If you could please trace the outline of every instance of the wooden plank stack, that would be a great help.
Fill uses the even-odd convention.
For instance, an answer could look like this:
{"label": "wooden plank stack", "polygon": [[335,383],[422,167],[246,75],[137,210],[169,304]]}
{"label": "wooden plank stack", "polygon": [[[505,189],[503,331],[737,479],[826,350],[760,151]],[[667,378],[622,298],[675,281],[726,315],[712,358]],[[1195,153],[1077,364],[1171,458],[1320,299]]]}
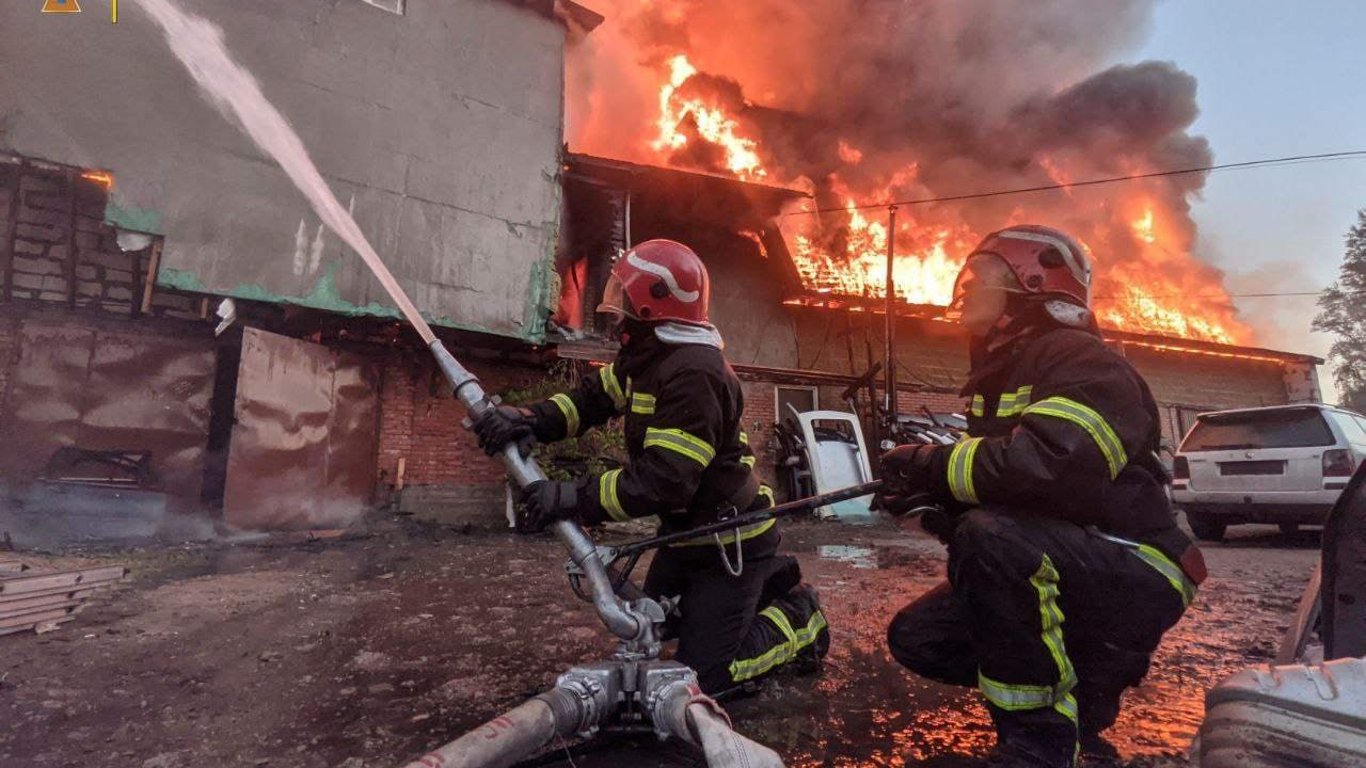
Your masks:
{"label": "wooden plank stack", "polygon": [[98,591],[109,587],[126,577],[128,569],[122,566],[103,566],[58,572],[32,573],[21,570],[10,571],[0,570],[0,636],[32,630],[41,633],[55,629],[58,625],[73,620],[77,612],[86,606],[90,597]]}
{"label": "wooden plank stack", "polygon": [[0,552],[0,578],[16,575],[28,570],[28,566],[11,553]]}

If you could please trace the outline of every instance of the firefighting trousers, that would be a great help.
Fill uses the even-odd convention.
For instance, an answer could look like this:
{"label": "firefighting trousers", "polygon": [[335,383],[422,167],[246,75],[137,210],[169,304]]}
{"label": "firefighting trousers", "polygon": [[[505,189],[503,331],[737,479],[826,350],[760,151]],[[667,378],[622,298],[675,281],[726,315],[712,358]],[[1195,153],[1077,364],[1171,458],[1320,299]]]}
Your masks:
{"label": "firefighting trousers", "polygon": [[[1179,620],[1196,589],[1173,562],[1152,548],[1113,538],[1065,521],[978,509],[966,513],[949,538],[949,580],[900,610],[888,629],[888,641],[893,657],[919,675],[950,684],[979,687],[986,698],[1003,744],[1013,737],[1036,742],[1040,736],[1059,750],[1075,751],[1076,732],[1097,733],[1115,722],[1122,692],[1142,680],[1163,634]],[[1049,751],[1050,745],[1029,744],[1029,752]]]}
{"label": "firefighting trousers", "polygon": [[644,591],[652,597],[679,598],[678,607],[665,626],[665,637],[679,640],[674,658],[697,671],[701,688],[710,695],[721,694],[795,660],[824,657],[829,644],[828,629],[813,589],[800,583],[800,571],[794,558],[780,554],[745,560],[742,573],[736,577],[727,572],[715,547],[665,547],[657,552],[645,579]]}

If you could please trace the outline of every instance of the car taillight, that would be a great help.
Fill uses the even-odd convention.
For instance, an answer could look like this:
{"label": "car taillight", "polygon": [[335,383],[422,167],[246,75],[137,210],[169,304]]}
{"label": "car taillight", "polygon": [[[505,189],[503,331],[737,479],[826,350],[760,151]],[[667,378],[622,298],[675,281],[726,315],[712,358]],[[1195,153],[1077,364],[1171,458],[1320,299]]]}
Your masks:
{"label": "car taillight", "polygon": [[1188,480],[1190,476],[1189,464],[1187,458],[1183,456],[1178,456],[1174,458],[1173,469],[1173,477],[1177,480]]}
{"label": "car taillight", "polygon": [[1323,476],[1328,477],[1351,477],[1355,470],[1353,454],[1348,450],[1340,449],[1326,450],[1322,456]]}

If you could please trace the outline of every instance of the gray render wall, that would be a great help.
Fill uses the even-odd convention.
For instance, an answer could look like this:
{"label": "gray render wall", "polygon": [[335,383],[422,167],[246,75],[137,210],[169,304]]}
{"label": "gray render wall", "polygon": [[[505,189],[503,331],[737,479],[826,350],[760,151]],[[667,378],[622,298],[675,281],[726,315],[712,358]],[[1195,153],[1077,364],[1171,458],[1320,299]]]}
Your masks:
{"label": "gray render wall", "polygon": [[[565,30],[557,21],[502,0],[412,0],[401,17],[356,0],[176,0],[222,27],[229,46],[261,82],[265,93],[292,122],[343,204],[350,204],[363,230],[423,311],[441,323],[538,341],[558,217]],[[169,287],[309,305],[339,312],[389,313],[390,303],[362,263],[322,226],[284,175],[203,100],[136,1],[124,0],[118,25],[111,25],[105,3],[87,3],[80,15],[43,15],[37,3],[6,2],[0,10],[0,146],[25,155],[111,171],[117,179],[106,217],[125,227],[167,235],[159,282]]]}

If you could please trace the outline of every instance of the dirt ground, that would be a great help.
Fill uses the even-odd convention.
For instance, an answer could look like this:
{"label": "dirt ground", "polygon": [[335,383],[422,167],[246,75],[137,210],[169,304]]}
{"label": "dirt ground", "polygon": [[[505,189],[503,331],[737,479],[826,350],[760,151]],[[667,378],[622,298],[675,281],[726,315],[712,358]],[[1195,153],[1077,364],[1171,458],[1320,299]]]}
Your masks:
{"label": "dirt ground", "polygon": [[[131,582],[52,634],[0,636],[0,766],[62,766],[340,768],[393,767],[470,729],[552,683],[555,676],[575,663],[608,657],[613,645],[588,605],[575,600],[563,578],[561,550],[555,540],[385,524],[366,538],[301,544],[197,545],[28,558],[37,567],[124,562],[134,570]],[[786,526],[786,541],[822,594],[833,632],[832,652],[820,677],[779,676],[757,696],[727,704],[738,730],[778,750],[791,765],[964,765],[993,741],[978,695],[921,680],[898,668],[885,649],[884,629],[893,612],[943,578],[944,553],[933,539],[886,528],[804,523]],[[1317,531],[1287,537],[1269,528],[1234,528],[1227,543],[1206,548],[1212,576],[1184,621],[1167,637],[1148,682],[1130,693],[1122,719],[1109,734],[1130,768],[1185,765],[1184,753],[1203,715],[1203,691],[1238,668],[1270,660],[1317,555]],[[647,741],[600,741],[550,752],[540,764],[587,766],[700,765],[678,748]]]}

